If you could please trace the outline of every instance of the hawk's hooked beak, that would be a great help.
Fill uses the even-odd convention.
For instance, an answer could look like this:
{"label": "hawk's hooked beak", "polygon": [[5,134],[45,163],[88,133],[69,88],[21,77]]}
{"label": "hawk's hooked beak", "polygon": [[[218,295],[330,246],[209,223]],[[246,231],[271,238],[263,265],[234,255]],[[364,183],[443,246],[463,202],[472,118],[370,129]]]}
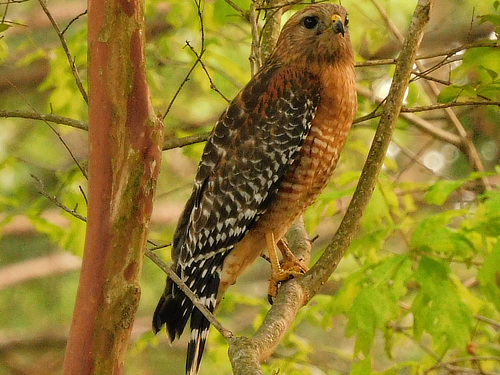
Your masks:
{"label": "hawk's hooked beak", "polygon": [[341,33],[343,37],[344,36],[345,32],[344,26],[341,18],[339,15],[335,14],[336,15],[333,15],[331,19],[333,23],[333,25],[332,27],[335,33]]}

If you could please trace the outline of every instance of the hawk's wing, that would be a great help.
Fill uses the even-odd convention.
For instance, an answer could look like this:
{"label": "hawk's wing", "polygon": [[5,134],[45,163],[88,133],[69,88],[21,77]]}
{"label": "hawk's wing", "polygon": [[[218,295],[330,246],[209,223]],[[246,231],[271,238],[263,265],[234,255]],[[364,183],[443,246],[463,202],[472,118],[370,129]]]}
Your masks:
{"label": "hawk's wing", "polygon": [[319,84],[317,78],[308,73],[284,67],[271,66],[255,76],[233,101],[219,119],[205,147],[196,177],[192,195],[186,206],[175,235],[173,258],[183,268],[192,262],[207,258],[237,243],[265,211],[277,190],[282,179],[297,156],[311,125],[319,100]]}

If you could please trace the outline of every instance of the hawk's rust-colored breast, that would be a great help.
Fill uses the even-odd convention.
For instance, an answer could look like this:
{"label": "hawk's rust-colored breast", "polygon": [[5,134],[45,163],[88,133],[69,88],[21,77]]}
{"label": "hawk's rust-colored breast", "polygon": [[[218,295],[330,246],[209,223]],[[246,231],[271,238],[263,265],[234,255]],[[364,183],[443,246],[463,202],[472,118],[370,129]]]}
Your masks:
{"label": "hawk's rust-colored breast", "polygon": [[327,184],[335,168],[355,115],[357,104],[354,69],[349,66],[344,69],[331,66],[322,72],[322,84],[320,102],[309,133],[305,140],[298,157],[279,188],[276,199],[266,213],[260,218],[255,229],[273,230],[277,239],[282,237],[286,231],[315,199]]}
{"label": "hawk's rust-colored breast", "polygon": [[320,101],[311,127],[298,156],[283,180],[271,205],[245,237],[235,247],[225,260],[220,289],[222,293],[229,285],[233,284],[242,271],[257,258],[265,247],[265,236],[266,232],[272,231],[276,240],[281,239],[290,227],[316,199],[328,182],[335,168],[349,131],[356,114],[357,102],[354,67],[349,65],[329,66],[320,73],[322,82]]}

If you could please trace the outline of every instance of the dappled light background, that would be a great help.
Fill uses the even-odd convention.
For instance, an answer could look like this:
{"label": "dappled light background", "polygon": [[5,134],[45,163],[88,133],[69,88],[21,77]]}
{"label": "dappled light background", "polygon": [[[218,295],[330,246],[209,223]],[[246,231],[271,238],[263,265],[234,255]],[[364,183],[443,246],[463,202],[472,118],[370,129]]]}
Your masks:
{"label": "dappled light background", "polygon": [[[405,108],[420,108],[401,116],[379,181],[359,233],[338,269],[313,302],[301,310],[294,325],[272,358],[264,365],[266,373],[297,374],[399,373],[404,374],[445,373],[461,366],[473,373],[500,374],[500,294],[498,285],[500,218],[499,170],[500,142],[500,48],[496,45],[500,14],[497,0],[437,0],[419,53],[420,59],[405,98]],[[38,1],[0,1],[0,374],[55,374],[61,372],[84,243],[85,223],[74,214],[86,216],[86,180],[82,172],[87,164],[87,106],[77,86],[61,42]],[[228,103],[250,79],[251,25],[247,20],[251,1],[206,0],[201,23],[194,1],[146,1],[148,76],[154,108],[164,117],[166,138],[180,138],[209,132]],[[403,0],[341,1],[349,10],[351,40],[356,54],[360,120],[352,129],[332,182],[305,215],[306,227],[313,241],[313,261],[317,259],[332,237],[346,209],[365,160],[394,71],[393,60],[397,55],[417,1]],[[186,336],[170,347],[162,331],[156,338],[150,331],[152,313],[164,286],[165,274],[149,260],[145,260],[142,281],[142,296],[124,374],[183,374]],[[165,150],[149,237],[158,254],[168,263],[170,243],[177,219],[190,193],[203,142]],[[269,308],[266,297],[270,267],[262,258],[228,292],[218,314],[222,323],[236,334],[251,334]],[[46,4],[64,36],[84,86],[87,87],[86,2],[53,0]],[[200,374],[231,374],[225,340],[213,329]],[[46,122],[26,117],[51,114],[73,120]],[[453,113],[431,107],[449,105]],[[261,10],[259,26],[264,25],[265,10]],[[481,102],[476,105],[458,105],[465,102]]]}

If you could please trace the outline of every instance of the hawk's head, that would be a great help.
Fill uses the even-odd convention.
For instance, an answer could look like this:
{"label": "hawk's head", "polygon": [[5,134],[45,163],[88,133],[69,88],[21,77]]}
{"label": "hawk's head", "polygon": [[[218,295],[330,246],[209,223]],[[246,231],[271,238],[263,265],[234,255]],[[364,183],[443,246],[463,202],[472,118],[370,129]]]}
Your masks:
{"label": "hawk's head", "polygon": [[340,5],[323,3],[311,5],[297,12],[287,21],[282,30],[275,49],[270,60],[280,63],[307,64],[323,63],[330,64],[347,59],[353,61],[353,54],[347,26],[349,21],[346,9]]}

